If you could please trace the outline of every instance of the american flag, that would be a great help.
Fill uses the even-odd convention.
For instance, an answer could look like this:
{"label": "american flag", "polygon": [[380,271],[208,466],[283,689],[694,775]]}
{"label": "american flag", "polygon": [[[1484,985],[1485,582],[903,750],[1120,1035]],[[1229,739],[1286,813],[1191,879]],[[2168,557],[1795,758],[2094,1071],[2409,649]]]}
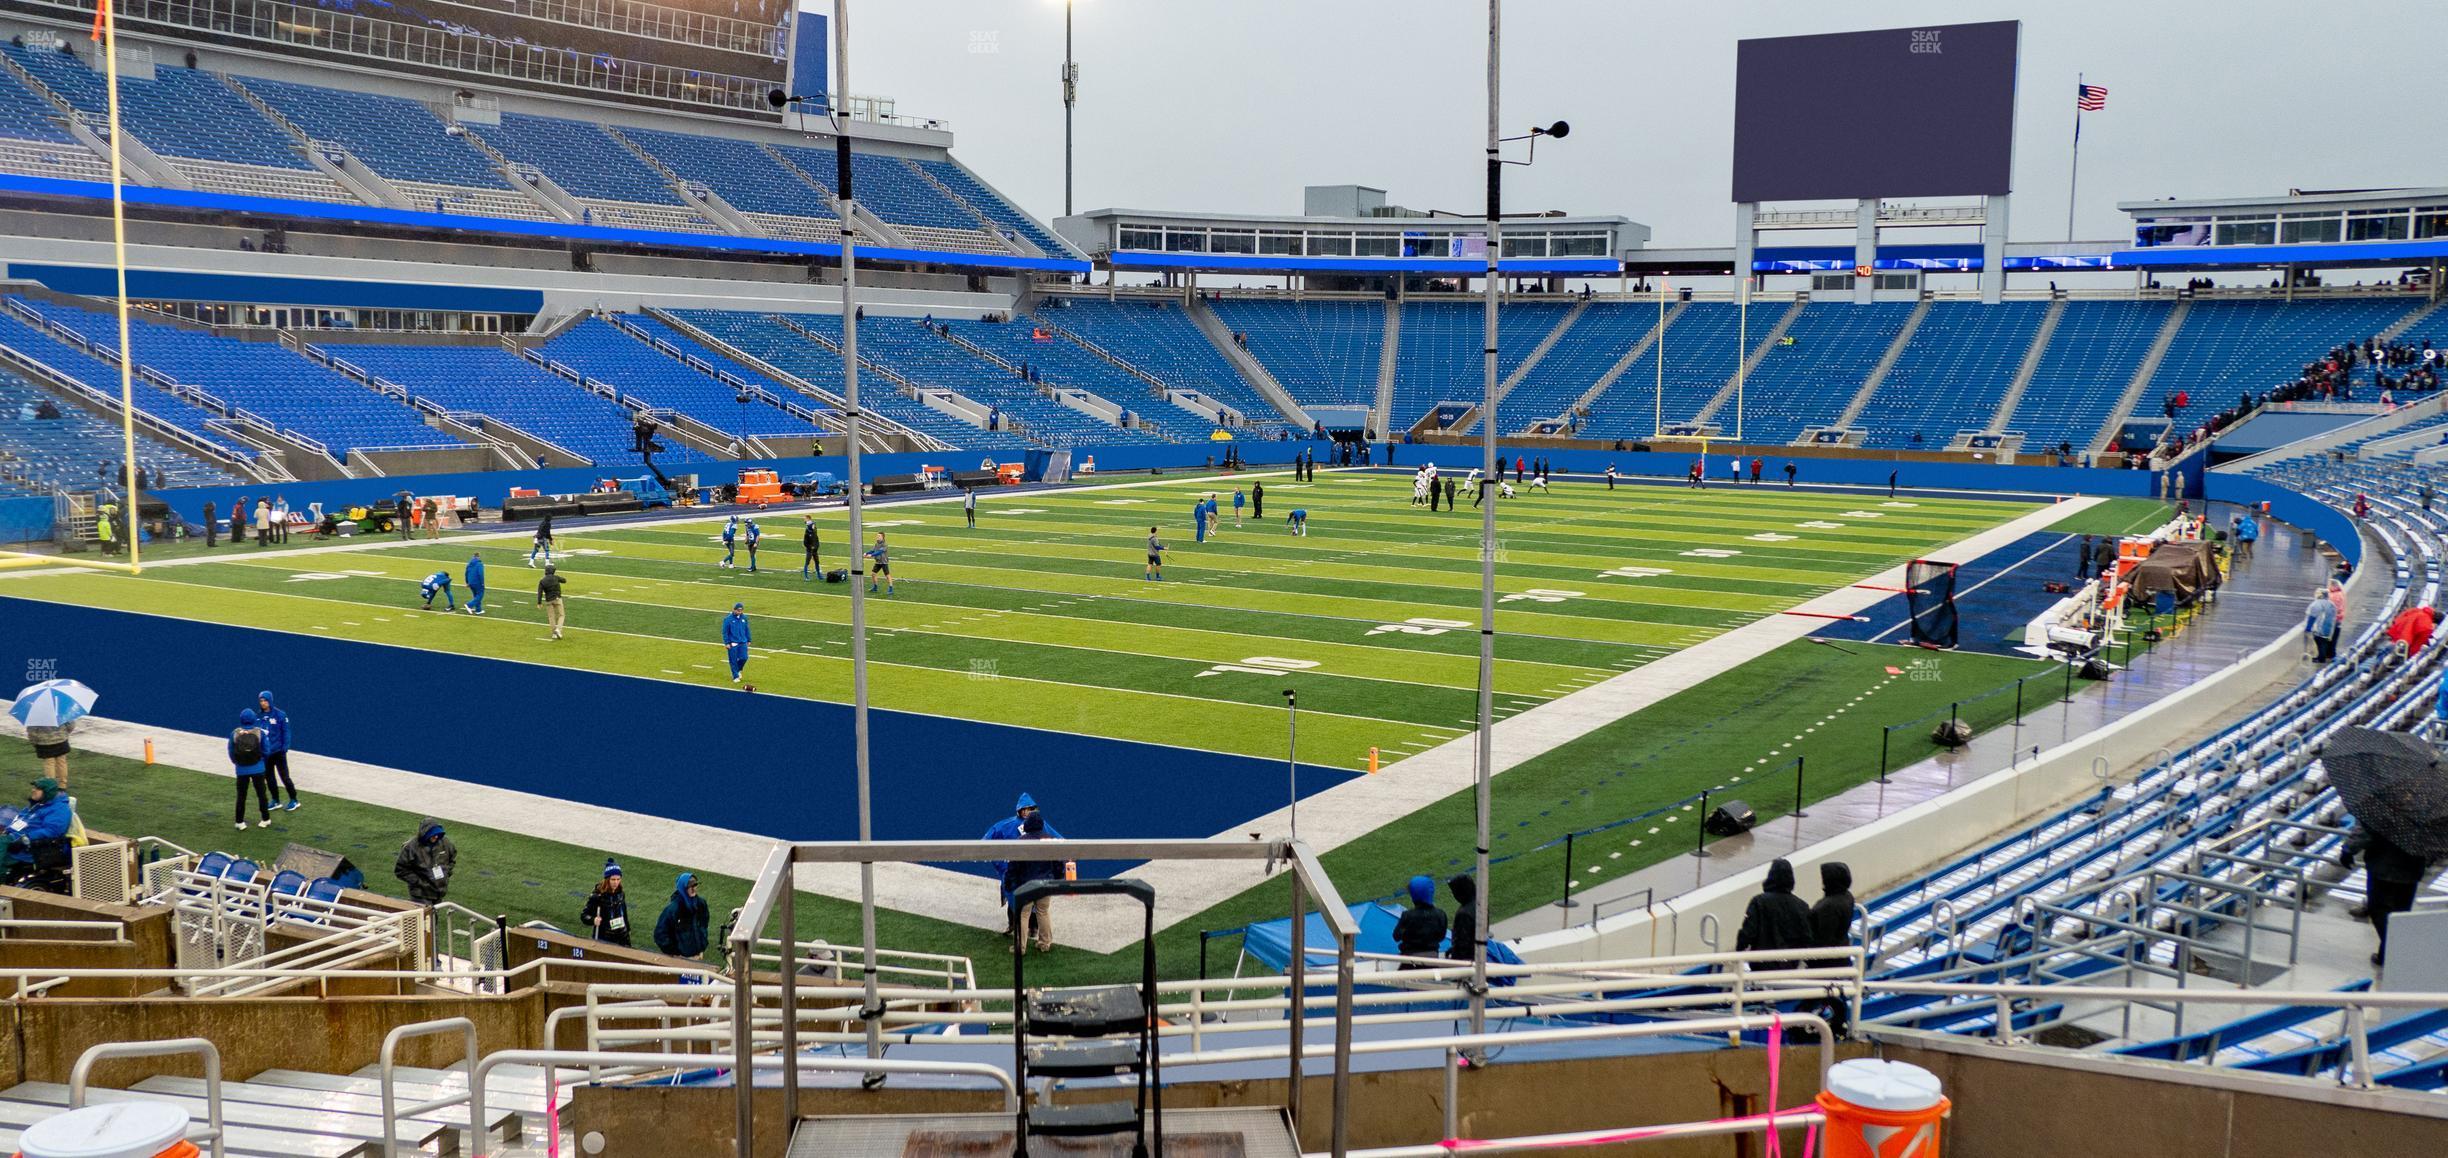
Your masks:
{"label": "american flag", "polygon": [[2078,83],[2077,108],[2081,111],[2099,111],[2103,109],[2108,95],[2108,88],[2101,86]]}

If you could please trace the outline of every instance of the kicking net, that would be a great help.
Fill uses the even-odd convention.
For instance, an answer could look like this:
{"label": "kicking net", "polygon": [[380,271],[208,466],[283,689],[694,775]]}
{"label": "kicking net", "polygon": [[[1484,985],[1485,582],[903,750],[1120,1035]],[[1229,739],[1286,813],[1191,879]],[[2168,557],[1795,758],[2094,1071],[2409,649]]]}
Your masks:
{"label": "kicking net", "polygon": [[1916,559],[1907,568],[1907,591],[1912,640],[1917,646],[1952,650],[1958,643],[1958,615],[1954,600],[1958,569],[1956,564]]}

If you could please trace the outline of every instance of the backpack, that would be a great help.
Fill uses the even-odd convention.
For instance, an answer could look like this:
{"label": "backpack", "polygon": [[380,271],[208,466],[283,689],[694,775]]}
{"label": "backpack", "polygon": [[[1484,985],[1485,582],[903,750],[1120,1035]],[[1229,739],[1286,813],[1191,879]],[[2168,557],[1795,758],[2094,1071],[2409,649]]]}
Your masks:
{"label": "backpack", "polygon": [[230,743],[230,753],[234,764],[241,766],[254,765],[261,761],[264,751],[263,735],[258,729],[242,728],[233,733]]}

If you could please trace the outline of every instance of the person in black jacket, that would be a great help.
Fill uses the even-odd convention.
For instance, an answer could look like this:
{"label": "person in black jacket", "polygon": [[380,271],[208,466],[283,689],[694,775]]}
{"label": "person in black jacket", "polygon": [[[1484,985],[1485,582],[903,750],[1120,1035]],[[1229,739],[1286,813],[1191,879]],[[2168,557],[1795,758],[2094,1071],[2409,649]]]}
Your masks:
{"label": "person in black jacket", "polygon": [[[1808,912],[1812,948],[1841,948],[1851,945],[1850,930],[1857,905],[1851,890],[1852,878],[1849,866],[1841,862],[1827,862],[1820,866],[1823,894]],[[1811,961],[1813,968],[1831,968],[1845,965],[1843,958],[1822,958]]]}
{"label": "person in black jacket", "polygon": [[2379,939],[2379,946],[2369,959],[2374,966],[2385,965],[2390,915],[2410,910],[2430,866],[2422,859],[2360,822],[2349,836],[2339,862],[2350,869],[2359,855],[2364,861],[2367,884],[2367,909]]}
{"label": "person in black jacket", "polygon": [[[1413,903],[1398,919],[1393,931],[1397,952],[1405,957],[1434,958],[1441,954],[1448,927],[1446,916],[1435,904],[1435,881],[1425,874],[1410,878],[1407,891]],[[1424,963],[1413,962],[1402,965],[1401,969],[1423,969],[1433,967]]]}
{"label": "person in black jacket", "polygon": [[708,947],[709,913],[707,904],[699,895],[697,879],[693,873],[684,872],[679,875],[672,896],[659,918],[654,933],[655,945],[664,954],[690,959],[698,958]]}
{"label": "person in black jacket", "polygon": [[1446,884],[1457,904],[1451,923],[1450,947],[1446,955],[1451,959],[1466,962],[1474,960],[1474,943],[1476,939],[1476,912],[1477,885],[1474,877],[1466,873],[1451,877]]}
{"label": "person in black jacket", "polygon": [[[1768,868],[1762,891],[1749,902],[1737,939],[1736,951],[1808,948],[1811,944],[1810,908],[1794,893],[1796,877],[1790,862],[1778,857]],[[1753,968],[1764,969],[1792,968],[1796,963],[1787,961],[1758,964]]]}
{"label": "person in black jacket", "polygon": [[632,943],[622,869],[614,860],[607,857],[600,882],[590,893],[581,911],[580,921],[595,940],[630,948]]}

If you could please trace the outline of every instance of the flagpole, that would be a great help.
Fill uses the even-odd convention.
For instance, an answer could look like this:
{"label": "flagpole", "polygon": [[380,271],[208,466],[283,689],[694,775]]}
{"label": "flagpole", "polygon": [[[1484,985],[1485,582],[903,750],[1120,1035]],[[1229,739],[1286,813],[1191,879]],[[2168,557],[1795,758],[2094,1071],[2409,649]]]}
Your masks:
{"label": "flagpole", "polygon": [[121,394],[124,483],[126,489],[125,542],[131,574],[141,567],[141,554],[137,539],[141,520],[137,457],[134,433],[133,366],[128,295],[127,246],[123,190],[121,108],[116,49],[115,15],[108,0],[100,0],[96,12],[95,38],[102,43],[105,66],[113,244],[117,300],[116,316]]}
{"label": "flagpole", "polygon": [[2082,117],[2082,101],[2085,88],[2082,74],[2078,72],[2078,97],[2070,160],[2066,239],[2070,244],[2074,239],[2074,229],[2079,170],[2079,146]]}

